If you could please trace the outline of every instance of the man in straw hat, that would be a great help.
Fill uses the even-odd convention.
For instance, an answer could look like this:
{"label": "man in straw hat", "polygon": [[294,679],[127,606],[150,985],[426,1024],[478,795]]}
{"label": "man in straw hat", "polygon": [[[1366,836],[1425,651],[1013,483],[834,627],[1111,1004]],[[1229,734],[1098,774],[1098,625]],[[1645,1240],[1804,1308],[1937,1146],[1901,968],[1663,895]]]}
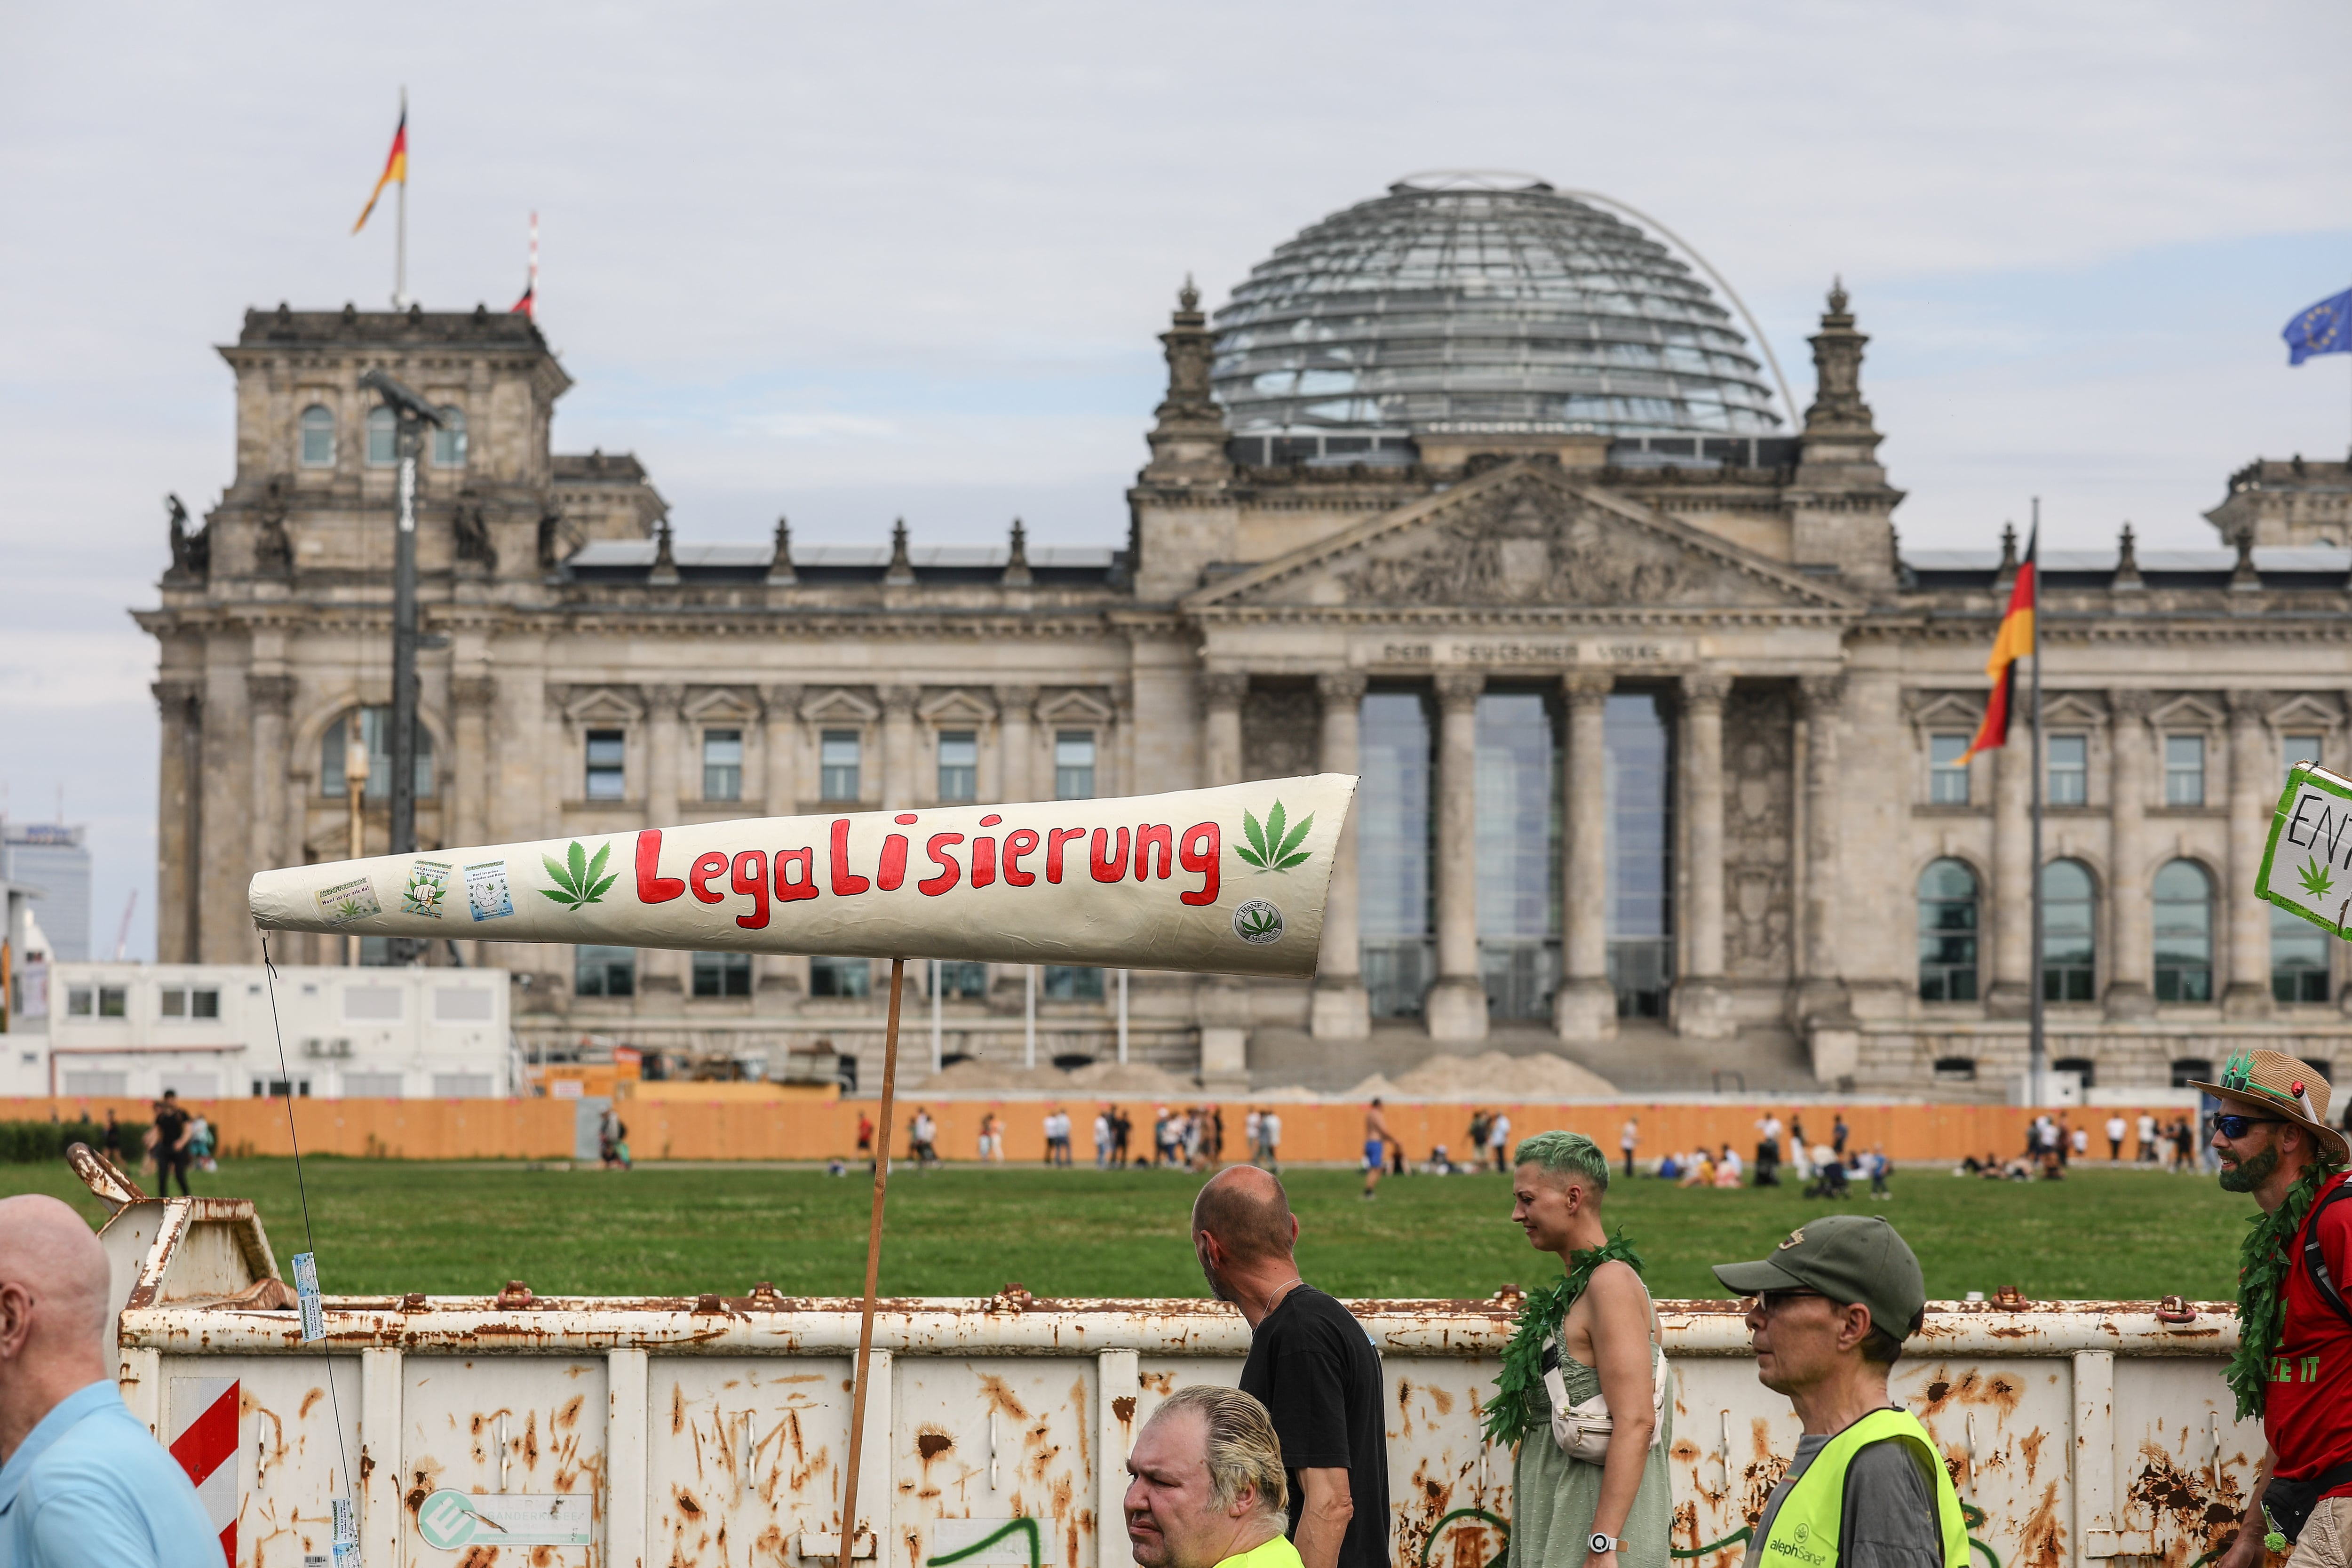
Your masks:
{"label": "man in straw hat", "polygon": [[2223,1190],[2250,1194],[2263,1211],[2242,1247],[2240,1265],[2240,1345],[2226,1373],[2241,1417],[2260,1415],[2269,1447],[2238,1536],[2221,1559],[2221,1568],[2258,1568],[2266,1552],[2294,1547],[2290,1568],[2339,1568],[2352,1560],[2352,1313],[2342,1290],[2352,1258],[2352,1204],[2346,1203],[2347,1137],[2327,1123],[2330,1084],[2312,1065],[2281,1053],[2256,1049],[2231,1055],[2218,1082],[2191,1084],[2221,1100],[2212,1139]]}
{"label": "man in straw hat", "polygon": [[1971,1552],[1958,1497],[1934,1441],[1920,1422],[1889,1398],[1889,1372],[1924,1321],[1925,1282],[1917,1258],[1892,1226],[1877,1216],[1832,1214],[1809,1220],[1760,1261],[1717,1265],[1713,1271],[1726,1289],[1754,1300],[1746,1317],[1761,1383],[1790,1398],[1802,1426],[1794,1460],[1768,1499],[1746,1558],[1747,1568],[1968,1568]]}

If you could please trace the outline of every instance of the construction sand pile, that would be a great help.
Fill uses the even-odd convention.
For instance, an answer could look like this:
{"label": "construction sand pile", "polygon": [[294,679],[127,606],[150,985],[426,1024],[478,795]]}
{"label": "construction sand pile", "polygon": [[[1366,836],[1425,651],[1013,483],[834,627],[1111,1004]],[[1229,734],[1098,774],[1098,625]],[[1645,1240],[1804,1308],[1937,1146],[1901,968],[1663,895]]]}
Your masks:
{"label": "construction sand pile", "polygon": [[1517,1101],[1612,1098],[1618,1094],[1614,1085],[1589,1069],[1560,1057],[1543,1053],[1517,1057],[1491,1050],[1476,1057],[1436,1055],[1392,1079],[1378,1074],[1352,1089],[1350,1099],[1445,1100],[1488,1099]]}
{"label": "construction sand pile", "polygon": [[921,1080],[916,1088],[929,1093],[1005,1092],[1027,1096],[1066,1096],[1071,1097],[1138,1096],[1178,1099],[1197,1096],[1199,1089],[1193,1081],[1149,1064],[1098,1061],[1067,1071],[1049,1066],[1032,1068],[970,1059],[953,1064]]}

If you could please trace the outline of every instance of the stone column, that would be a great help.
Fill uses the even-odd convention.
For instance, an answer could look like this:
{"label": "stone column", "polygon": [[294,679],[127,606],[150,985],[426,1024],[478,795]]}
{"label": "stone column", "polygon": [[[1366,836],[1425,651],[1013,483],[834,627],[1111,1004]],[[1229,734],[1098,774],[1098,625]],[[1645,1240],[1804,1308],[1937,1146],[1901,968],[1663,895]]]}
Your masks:
{"label": "stone column", "polygon": [[1563,980],[1555,994],[1555,1026],[1562,1039],[1590,1041],[1613,1038],[1617,1028],[1616,998],[1607,971],[1607,764],[1604,721],[1605,703],[1614,679],[1607,671],[1571,672],[1563,679],[1567,712],[1563,856]]}
{"label": "stone column", "polygon": [[2112,1019],[2142,1019],[2153,1016],[2153,940],[2148,840],[2145,815],[2151,791],[2151,738],[2147,720],[2153,702],[2146,690],[2118,689],[2110,693],[2111,801],[2111,852],[2105,900],[2107,913],[2105,950],[2098,954],[2105,978],[2105,1011]]}
{"label": "stone column", "polygon": [[770,816],[797,815],[803,763],[799,710],[803,689],[795,684],[772,684],[760,688],[765,708],[763,770],[763,810]]}
{"label": "stone column", "polygon": [[247,689],[251,721],[251,752],[250,841],[253,862],[258,867],[277,867],[299,858],[299,845],[290,855],[279,839],[286,822],[287,745],[288,718],[295,690],[295,679],[283,673],[247,673]]}
{"label": "stone column", "polygon": [[[1312,996],[1311,1028],[1318,1038],[1360,1039],[1369,1035],[1368,997],[1362,982],[1356,814],[1351,813],[1335,847],[1328,895],[1319,971]],[[1324,772],[1355,774],[1360,771],[1360,706],[1368,681],[1360,671],[1324,672],[1316,682],[1321,703],[1320,769]]]}
{"label": "stone column", "polygon": [[679,799],[680,703],[684,688],[675,685],[655,685],[643,688],[647,705],[647,777],[646,781],[647,826],[667,826],[676,824]]}
{"label": "stone column", "polygon": [[[680,750],[679,708],[684,689],[677,685],[651,685],[642,689],[648,706],[646,826],[667,827],[678,822]],[[683,997],[690,959],[686,952],[646,947],[638,952],[638,1003],[640,1010],[676,1007]]]}
{"label": "stone column", "polygon": [[2008,742],[1991,752],[1994,780],[1991,895],[1981,904],[1989,929],[1982,934],[1990,962],[1990,984],[1986,994],[1987,1011],[2000,1016],[2021,1017],[2030,1010],[2032,973],[2032,848],[2031,795],[2035,748],[2030,715],[2021,709],[2011,714]]}
{"label": "stone column", "polygon": [[1433,866],[1436,914],[1436,978],[1425,1002],[1426,1024],[1433,1039],[1479,1040],[1487,1034],[1487,1005],[1480,972],[1476,920],[1476,875],[1475,708],[1486,680],[1482,671],[1441,671],[1435,682],[1440,711]]}
{"label": "stone column", "polygon": [[1682,793],[1687,817],[1688,974],[1679,977],[1674,988],[1674,1019],[1677,1032],[1691,1038],[1724,1038],[1738,1032],[1724,976],[1724,807],[1723,707],[1732,684],[1729,676],[1705,670],[1687,673],[1681,679],[1685,722]]}
{"label": "stone column", "polygon": [[1203,716],[1203,784],[1212,787],[1241,782],[1243,775],[1241,707],[1248,689],[1249,678],[1245,673],[1211,672],[1201,677],[1201,699]]}
{"label": "stone column", "polygon": [[1842,885],[1842,831],[1839,785],[1844,677],[1841,674],[1801,677],[1798,685],[1799,710],[1807,727],[1805,868],[1801,978],[1798,998],[1798,1023],[1815,1020],[1843,1022],[1851,1011],[1843,980],[1836,910]]}
{"label": "stone column", "polygon": [[472,845],[493,841],[488,826],[489,773],[489,717],[496,695],[496,678],[482,674],[452,676],[449,688],[454,721],[454,756],[446,761],[442,774],[451,796],[446,819],[447,844]]}
{"label": "stone column", "polygon": [[885,810],[903,810],[913,806],[916,801],[916,763],[917,737],[915,710],[920,689],[912,686],[886,686],[880,691],[884,710],[882,733],[882,769],[883,805]]}
{"label": "stone column", "polygon": [[2227,883],[2217,902],[2227,912],[2226,957],[2229,984],[2221,997],[2226,1016],[2263,1018],[2272,1013],[2269,904],[2252,896],[2268,835],[2270,818],[2284,783],[2265,721],[2269,693],[2243,690],[2230,692],[2230,766]]}
{"label": "stone column", "polygon": [[1034,720],[1038,689],[1035,686],[1006,685],[993,689],[1000,709],[999,742],[999,799],[1010,803],[1026,802],[1036,798],[1032,784],[1034,746]]}
{"label": "stone column", "polygon": [[192,678],[165,678],[151,686],[160,715],[157,948],[159,963],[198,962],[201,950],[201,752],[203,706],[201,681]]}

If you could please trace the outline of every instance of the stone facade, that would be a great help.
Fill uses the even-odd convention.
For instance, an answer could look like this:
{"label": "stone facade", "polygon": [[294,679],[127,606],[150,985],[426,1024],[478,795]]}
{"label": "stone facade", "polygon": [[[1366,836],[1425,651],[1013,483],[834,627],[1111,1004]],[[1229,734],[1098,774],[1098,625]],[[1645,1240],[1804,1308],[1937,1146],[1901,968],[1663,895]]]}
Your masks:
{"label": "stone facade", "polygon": [[[466,441],[422,468],[423,718],[434,761],[417,826],[425,847],[598,834],[739,816],[1149,791],[1363,766],[1377,700],[1412,694],[1426,716],[1425,799],[1428,972],[1404,1006],[1367,976],[1358,826],[1342,841],[1320,977],[1311,985],[1135,974],[1127,997],[1130,1051],[1231,1084],[1271,1054],[1549,1042],[1595,1060],[1652,1040],[1664,1061],[1754,1068],[1784,1048],[1824,1082],[1991,1091],[2023,1066],[2031,962],[2027,735],[1958,769],[1939,765],[1983,711],[1985,658],[2014,570],[2013,555],[1900,552],[1861,372],[1864,337],[1836,291],[1812,341],[1818,394],[1796,438],[1634,445],[1570,430],[1433,433],[1400,461],[1270,464],[1267,446],[1232,439],[1209,387],[1214,338],[1189,288],[1164,339],[1170,374],[1118,550],[942,549],[795,549],[682,544],[633,458],[551,452],[549,413],[569,380],[525,317],[255,310],[226,355],[238,378],[237,477],[195,533],[178,524],[160,607],[138,616],[159,644],[161,959],[245,963],[259,954],[244,900],[253,869],[350,854],[352,807],[330,784],[329,739],[389,698],[392,468],[372,459],[360,373],[378,365],[467,416]],[[2249,891],[2285,757],[2301,749],[2344,766],[2351,602],[2338,464],[2248,468],[2211,517],[2233,550],[2044,555],[2045,732],[2053,742],[2043,856],[2088,874],[2087,965],[2050,1006],[2052,1052],[2113,1083],[2151,1084],[2253,1039],[2352,1068],[2336,943],[2297,970]],[[710,980],[686,953],[637,953],[625,994],[602,994],[569,950],[477,942],[463,961],[513,969],[525,1036],[724,1051],[871,1047],[882,1009],[831,966],[779,956]],[[1496,694],[1538,697],[1552,750],[1553,930],[1530,942],[1542,1001],[1497,1016],[1480,775]],[[1663,1006],[1645,1019],[1621,955],[1624,791],[1610,726],[1628,693],[1645,697],[1664,728]],[[959,978],[941,1005],[944,1048],[999,1059],[1026,1051],[1030,975]],[[1118,993],[1081,973],[1045,981],[1036,1054],[1108,1055]],[[279,957],[336,962],[332,939],[294,937]],[[386,847],[383,800],[361,812],[369,853]],[[2185,861],[2210,896],[2184,898]],[[1930,909],[1923,888],[1967,885]]]}

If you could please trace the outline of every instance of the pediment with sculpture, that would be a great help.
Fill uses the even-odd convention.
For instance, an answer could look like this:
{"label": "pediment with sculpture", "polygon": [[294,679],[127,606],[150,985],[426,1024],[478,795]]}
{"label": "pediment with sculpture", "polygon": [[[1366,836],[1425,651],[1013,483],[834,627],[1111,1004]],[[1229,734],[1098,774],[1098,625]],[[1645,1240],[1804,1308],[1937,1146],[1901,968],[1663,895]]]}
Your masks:
{"label": "pediment with sculpture", "polygon": [[1193,597],[1193,605],[1543,606],[1845,610],[1855,606],[1848,597],[1790,569],[1608,491],[1569,482],[1556,468],[1516,464],[1448,493],[1370,521],[1239,575]]}

